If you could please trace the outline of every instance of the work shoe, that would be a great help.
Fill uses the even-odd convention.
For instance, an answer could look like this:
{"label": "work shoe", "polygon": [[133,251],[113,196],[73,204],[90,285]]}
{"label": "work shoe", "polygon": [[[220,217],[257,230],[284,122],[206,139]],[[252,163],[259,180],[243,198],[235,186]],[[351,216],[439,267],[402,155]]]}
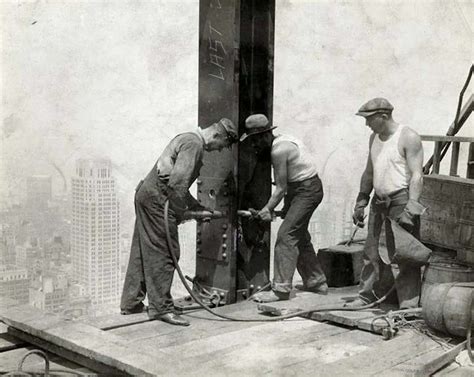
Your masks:
{"label": "work shoe", "polygon": [[190,324],[187,320],[181,317],[180,315],[173,313],[170,313],[172,312],[157,316],[155,318],[162,321],[173,325],[184,326],[189,326]]}
{"label": "work shoe", "polygon": [[252,296],[252,300],[256,302],[262,303],[266,303],[284,300],[289,300],[289,293],[278,292],[271,290],[273,291],[259,292]]}
{"label": "work shoe", "polygon": [[326,282],[324,282],[311,287],[308,287],[303,284],[299,284],[295,285],[295,288],[299,290],[304,291],[315,293],[323,295],[327,295],[328,293],[328,286]]}
{"label": "work shoe", "polygon": [[121,309],[121,314],[124,315],[138,314],[147,311],[147,307],[142,304],[141,304],[132,309]]}
{"label": "work shoe", "polygon": [[[343,306],[347,308],[353,308],[355,309],[367,306],[368,305],[370,305],[371,304],[364,301],[360,298],[358,298],[354,300],[346,303]],[[375,304],[374,306],[376,306]]]}

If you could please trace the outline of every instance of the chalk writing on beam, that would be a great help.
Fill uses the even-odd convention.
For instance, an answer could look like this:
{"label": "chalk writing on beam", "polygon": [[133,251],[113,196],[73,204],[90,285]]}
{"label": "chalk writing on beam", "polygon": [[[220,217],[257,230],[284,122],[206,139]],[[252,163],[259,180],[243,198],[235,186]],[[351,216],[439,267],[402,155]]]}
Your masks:
{"label": "chalk writing on beam", "polygon": [[223,34],[216,28],[212,26],[211,21],[209,21],[209,32],[208,43],[209,61],[214,67],[214,72],[209,74],[209,76],[216,78],[220,80],[224,80],[225,58],[227,52],[222,41]]}
{"label": "chalk writing on beam", "polygon": [[221,80],[226,80],[224,79],[223,70],[221,69],[219,69],[219,75],[217,75],[209,73],[208,75],[210,76]]}

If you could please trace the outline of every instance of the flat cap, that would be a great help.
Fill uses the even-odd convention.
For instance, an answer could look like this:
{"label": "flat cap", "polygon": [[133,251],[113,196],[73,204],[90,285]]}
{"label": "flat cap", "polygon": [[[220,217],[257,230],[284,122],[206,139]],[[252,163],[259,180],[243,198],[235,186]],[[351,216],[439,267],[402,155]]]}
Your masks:
{"label": "flat cap", "polygon": [[267,117],[263,114],[255,114],[248,117],[245,122],[246,133],[243,134],[240,139],[241,142],[251,135],[258,134],[269,131],[277,127],[275,126],[271,126]]}
{"label": "flat cap", "polygon": [[224,128],[228,135],[229,140],[232,142],[238,141],[238,130],[236,126],[230,119],[226,118],[223,118],[219,120],[218,124],[222,126]]}
{"label": "flat cap", "polygon": [[387,99],[383,98],[373,98],[360,107],[360,108],[356,114],[360,116],[367,117],[373,115],[377,113],[391,113],[394,108]]}

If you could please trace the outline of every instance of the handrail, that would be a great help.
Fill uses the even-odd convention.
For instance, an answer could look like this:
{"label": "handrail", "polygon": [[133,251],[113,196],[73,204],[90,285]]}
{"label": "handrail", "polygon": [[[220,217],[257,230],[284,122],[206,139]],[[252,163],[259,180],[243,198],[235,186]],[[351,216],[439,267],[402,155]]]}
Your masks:
{"label": "handrail", "polygon": [[[474,96],[472,93],[465,106],[461,109],[464,94],[468,86],[474,71],[474,65],[471,65],[468,76],[464,85],[460,93],[458,103],[456,115],[455,119],[449,128],[447,132],[447,136],[454,136],[458,132],[470,115],[474,108]],[[440,146],[441,150],[439,152],[440,160],[442,160],[446,153],[450,145],[449,140]],[[434,163],[434,154],[428,161],[423,168],[423,172],[428,175],[430,170]]]}
{"label": "handrail", "polygon": [[474,137],[460,137],[454,136],[434,135],[420,135],[422,141],[435,141],[435,142],[439,141],[444,142],[442,141],[455,142],[474,142]]}
{"label": "handrail", "polygon": [[[460,137],[454,136],[432,135],[419,135],[422,141],[434,142],[434,151],[431,159],[432,163],[432,169],[431,174],[439,174],[440,164],[443,157],[442,152],[443,145],[452,145],[451,160],[449,176],[457,176],[459,158],[460,146],[461,143],[469,143],[468,162],[467,161],[468,167],[466,174],[466,178],[474,178],[474,137]],[[428,174],[425,170],[424,174]]]}

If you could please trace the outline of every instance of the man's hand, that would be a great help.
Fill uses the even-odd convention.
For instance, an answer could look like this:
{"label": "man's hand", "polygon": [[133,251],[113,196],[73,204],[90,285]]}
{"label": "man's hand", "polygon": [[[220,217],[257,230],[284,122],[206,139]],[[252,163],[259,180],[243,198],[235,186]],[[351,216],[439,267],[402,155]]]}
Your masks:
{"label": "man's hand", "polygon": [[358,227],[362,228],[365,226],[364,219],[365,219],[364,212],[365,212],[364,208],[356,208],[352,216],[354,225],[358,226]]}
{"label": "man's hand", "polygon": [[268,222],[272,221],[272,214],[270,210],[266,207],[264,207],[258,212],[257,216],[260,220]]}
{"label": "man's hand", "polygon": [[370,199],[370,195],[366,193],[360,191],[356,199],[356,204],[354,209],[353,216],[352,215],[354,225],[359,226],[357,227],[363,228],[365,224],[364,223],[365,215],[364,217],[365,208],[368,204]]}
{"label": "man's hand", "polygon": [[415,217],[406,211],[403,211],[397,218],[396,220],[400,226],[409,232],[413,232],[412,231],[414,227],[413,217]]}

